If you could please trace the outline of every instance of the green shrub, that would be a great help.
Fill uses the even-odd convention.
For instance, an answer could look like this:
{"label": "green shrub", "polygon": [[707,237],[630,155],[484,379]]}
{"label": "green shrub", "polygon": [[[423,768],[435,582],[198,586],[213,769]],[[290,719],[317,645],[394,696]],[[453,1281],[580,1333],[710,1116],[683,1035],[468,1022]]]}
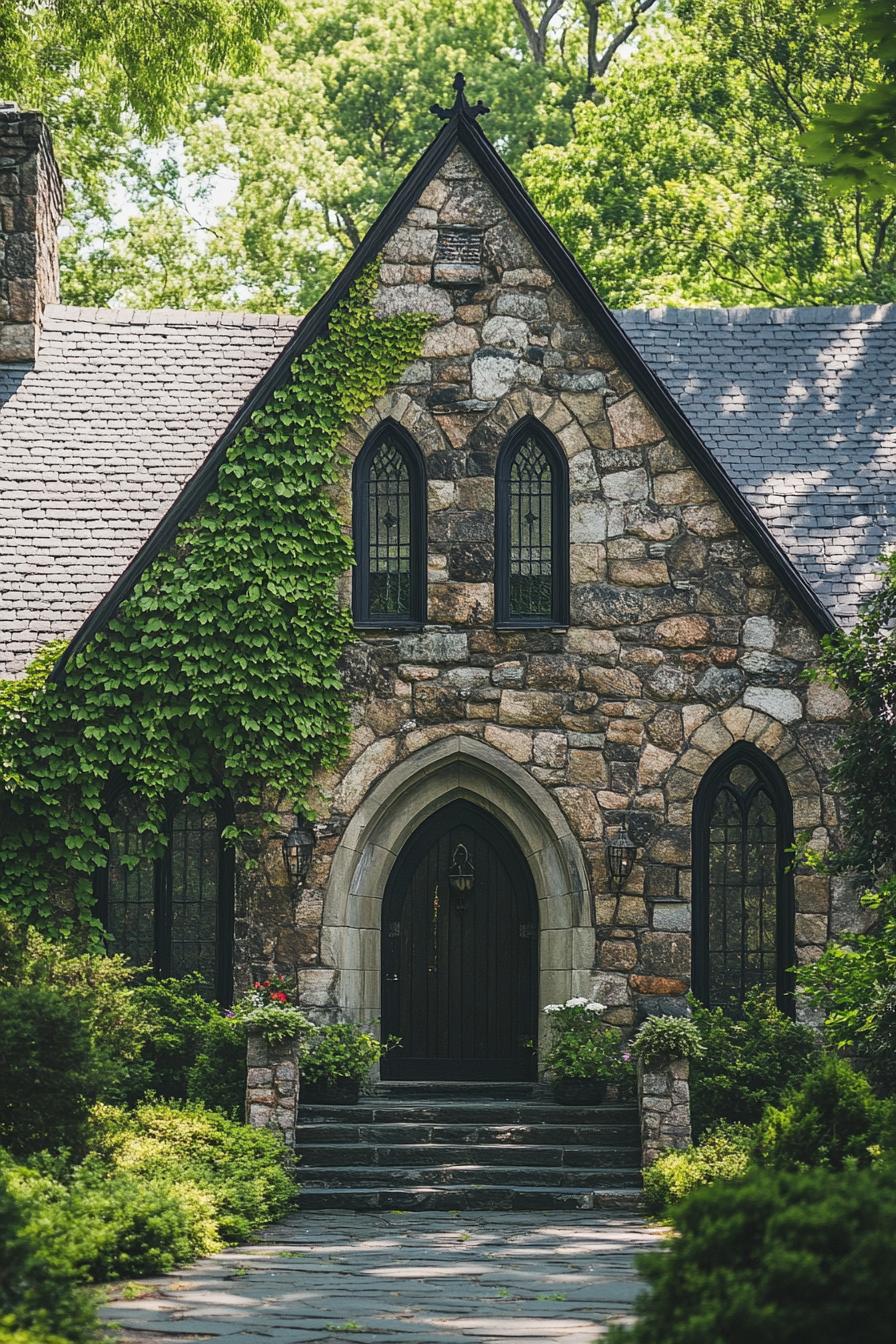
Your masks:
{"label": "green shrub", "polygon": [[192,974],[179,979],[148,979],[136,989],[137,1002],[144,1016],[152,1026],[141,1043],[141,1057],[143,1069],[141,1096],[148,1090],[166,1098],[182,1100],[187,1097],[189,1072],[201,1048],[205,1031],[220,1014],[219,1007],[203,996],[204,982],[200,974]]}
{"label": "green shrub", "polygon": [[[56,1248],[34,1224],[35,1202],[33,1188],[22,1183],[21,1176],[31,1178],[31,1174],[0,1150],[0,1343],[19,1344],[20,1336],[24,1344],[52,1344],[52,1337],[57,1334],[75,1342],[94,1337],[95,1313],[89,1297],[77,1284],[77,1273],[69,1257],[56,1255]],[[60,1185],[54,1190],[60,1197],[64,1192]],[[44,1179],[44,1188],[54,1184]]]}
{"label": "green shrub", "polygon": [[24,1156],[42,1149],[84,1151],[89,1108],[97,1096],[98,1085],[89,1036],[78,1006],[53,989],[36,989],[26,986],[0,986],[0,1142],[17,1156]]}
{"label": "green shrub", "polygon": [[246,1032],[244,1026],[233,1018],[218,1016],[210,1018],[198,1036],[195,1062],[188,1068],[186,1089],[188,1100],[201,1103],[236,1119],[241,1118],[244,1106],[246,1077]]}
{"label": "green shrub", "polygon": [[705,1057],[692,1067],[690,1085],[693,1129],[697,1137],[721,1119],[754,1124],[760,1117],[766,1104],[777,1104],[788,1090],[799,1084],[818,1059],[820,1048],[812,1029],[798,1024],[777,1009],[771,996],[758,990],[747,995],[741,1017],[732,1017],[720,1008],[712,1010],[694,1004],[693,1019],[705,1047]]}
{"label": "green shrub", "polygon": [[302,1079],[314,1083],[326,1083],[349,1079],[364,1080],[374,1066],[394,1043],[391,1039],[383,1043],[353,1023],[340,1023],[318,1028],[303,1050],[301,1066]]}
{"label": "green shrub", "polygon": [[748,1170],[754,1134],[752,1127],[728,1122],[721,1122],[703,1136],[699,1143],[684,1149],[665,1151],[643,1174],[645,1203],[650,1211],[658,1213],[679,1202],[696,1187],[709,1184],[717,1180],[730,1180],[743,1176]]}
{"label": "green shrub", "polygon": [[632,1050],[646,1069],[664,1061],[676,1059],[700,1060],[706,1052],[698,1028],[689,1019],[664,1015],[654,1015],[647,1018],[640,1027],[633,1041]]}
{"label": "green shrub", "polygon": [[788,1094],[781,1106],[767,1108],[758,1126],[755,1151],[762,1164],[784,1170],[826,1166],[839,1170],[846,1164],[868,1166],[877,1155],[892,1118],[893,1106],[876,1098],[868,1081],[844,1060],[829,1055],[806,1077],[801,1087]]}
{"label": "green shrub", "polygon": [[699,1188],[672,1211],[671,1221],[678,1234],[663,1251],[641,1257],[638,1267],[649,1288],[638,1302],[637,1324],[611,1331],[606,1344],[754,1344],[841,1344],[848,1339],[868,1344],[892,1344],[894,1333],[892,1307],[892,1261],[896,1235],[896,1175],[893,1170],[836,1172],[821,1168],[812,1172],[788,1173],[753,1170],[743,1179]]}
{"label": "green shrub", "polygon": [[108,1107],[97,1116],[94,1152],[116,1173],[125,1173],[144,1180],[162,1179],[174,1186],[185,1182],[209,1194],[216,1236],[224,1243],[241,1240],[268,1221],[280,1216],[289,1206],[295,1194],[294,1160],[278,1134],[239,1123],[196,1104],[179,1105],[151,1102],[125,1113]]}

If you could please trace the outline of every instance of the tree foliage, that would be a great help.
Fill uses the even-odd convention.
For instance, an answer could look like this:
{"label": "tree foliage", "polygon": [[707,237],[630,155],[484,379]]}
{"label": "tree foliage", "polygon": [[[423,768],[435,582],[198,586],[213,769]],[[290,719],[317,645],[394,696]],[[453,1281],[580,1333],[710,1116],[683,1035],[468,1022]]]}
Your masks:
{"label": "tree foliage", "polygon": [[229,794],[239,808],[257,806],[268,793],[299,805],[318,766],[335,763],[347,744],[349,707],[341,690],[339,661],[351,631],[351,615],[338,601],[337,580],[352,562],[336,499],[345,468],[338,448],[348,420],[370,405],[417,355],[428,317],[411,315],[379,320],[370,309],[377,269],[371,266],[331,317],[328,329],[295,360],[291,378],[235,437],[202,510],[179,528],[172,547],[155,559],[107,626],[68,664],[65,682],[39,684],[30,676],[6,691],[0,717],[0,864],[4,877],[2,899],[24,919],[63,927],[90,920],[93,872],[105,859],[110,775],[146,803],[146,838],[158,853],[163,843],[165,802],[173,793],[196,803]]}

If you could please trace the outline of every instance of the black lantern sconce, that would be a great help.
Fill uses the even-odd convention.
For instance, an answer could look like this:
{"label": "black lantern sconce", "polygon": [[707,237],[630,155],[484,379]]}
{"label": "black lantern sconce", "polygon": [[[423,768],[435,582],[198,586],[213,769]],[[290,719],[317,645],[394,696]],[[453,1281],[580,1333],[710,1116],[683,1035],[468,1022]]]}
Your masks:
{"label": "black lantern sconce", "polygon": [[632,870],[637,852],[637,847],[629,835],[627,824],[624,820],[616,836],[607,843],[606,852],[611,885],[619,891],[623,888]]}
{"label": "black lantern sconce", "polygon": [[282,839],[282,848],[284,863],[291,885],[296,887],[303,883],[309,869],[315,842],[314,831],[307,822],[301,822],[293,825],[289,831]]}

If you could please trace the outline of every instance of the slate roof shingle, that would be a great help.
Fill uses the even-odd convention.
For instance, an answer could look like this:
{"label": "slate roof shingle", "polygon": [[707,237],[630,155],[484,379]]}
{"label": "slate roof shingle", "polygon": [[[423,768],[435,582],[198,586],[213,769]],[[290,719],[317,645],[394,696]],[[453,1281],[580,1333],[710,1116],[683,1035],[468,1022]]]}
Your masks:
{"label": "slate roof shingle", "polygon": [[247,314],[85,309],[55,305],[46,310],[38,357],[33,367],[0,364],[0,674],[16,673],[49,638],[71,636],[121,573],[299,324],[297,318]]}
{"label": "slate roof shingle", "polygon": [[662,379],[698,433],[839,622],[848,626],[855,618],[860,601],[874,588],[880,553],[896,541],[896,304],[846,307],[628,310],[614,314],[643,357]]}
{"label": "slate roof shingle", "polygon": [[[247,314],[83,309],[55,306],[47,310],[38,360],[33,368],[0,365],[0,674],[15,673],[49,637],[72,635],[126,566],[298,326],[299,318]],[[666,384],[706,443],[837,618],[847,624],[873,583],[878,555],[896,539],[896,305],[811,309],[718,309],[630,311],[615,314],[637,348]]]}

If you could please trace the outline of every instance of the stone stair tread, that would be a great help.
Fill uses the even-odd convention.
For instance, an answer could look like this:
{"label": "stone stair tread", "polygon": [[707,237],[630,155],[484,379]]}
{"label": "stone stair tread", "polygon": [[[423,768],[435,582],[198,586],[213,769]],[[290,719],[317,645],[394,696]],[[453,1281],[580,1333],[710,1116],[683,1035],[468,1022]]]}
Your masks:
{"label": "stone stair tread", "polygon": [[430,1185],[464,1184],[483,1187],[508,1186],[523,1188],[527,1186],[586,1187],[604,1185],[614,1188],[625,1184],[641,1188],[641,1167],[513,1167],[467,1163],[445,1163],[435,1166],[377,1167],[373,1168],[309,1167],[301,1180],[302,1189],[376,1186],[403,1186],[414,1182]]}
{"label": "stone stair tread", "polygon": [[356,1142],[334,1143],[302,1143],[300,1150],[305,1167],[346,1165],[352,1167],[365,1164],[395,1166],[459,1163],[492,1164],[511,1167],[548,1166],[558,1168],[640,1166],[640,1148],[635,1145],[589,1145],[478,1143],[446,1144],[421,1141],[417,1143],[387,1144]]}
{"label": "stone stair tread", "polygon": [[496,1124],[527,1123],[563,1123],[567,1125],[605,1123],[637,1123],[637,1109],[630,1106],[603,1105],[599,1107],[566,1107],[547,1102],[525,1101],[470,1101],[451,1098],[424,1107],[410,1103],[375,1099],[349,1106],[315,1104],[299,1106],[299,1123],[343,1122],[348,1123],[491,1123]]}
{"label": "stone stair tread", "polygon": [[640,1146],[640,1132],[637,1123],[572,1125],[547,1122],[540,1124],[484,1124],[427,1122],[369,1123],[301,1122],[298,1130],[301,1143],[400,1145],[412,1145],[423,1142],[453,1145],[476,1143],[514,1146],[558,1144],[564,1146]]}
{"label": "stone stair tread", "polygon": [[447,1186],[422,1186],[404,1187],[320,1187],[300,1193],[299,1207],[306,1209],[374,1209],[388,1210],[436,1209],[442,1211],[459,1211],[465,1209],[513,1209],[548,1210],[561,1208],[639,1210],[644,1206],[640,1188],[569,1187],[543,1186],[490,1187],[453,1185]]}

